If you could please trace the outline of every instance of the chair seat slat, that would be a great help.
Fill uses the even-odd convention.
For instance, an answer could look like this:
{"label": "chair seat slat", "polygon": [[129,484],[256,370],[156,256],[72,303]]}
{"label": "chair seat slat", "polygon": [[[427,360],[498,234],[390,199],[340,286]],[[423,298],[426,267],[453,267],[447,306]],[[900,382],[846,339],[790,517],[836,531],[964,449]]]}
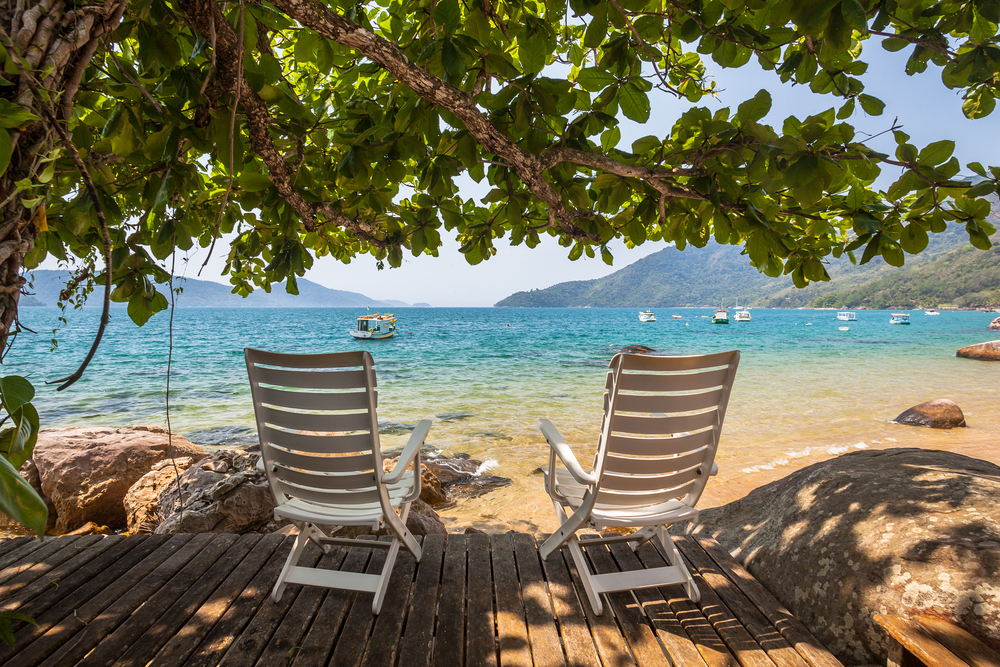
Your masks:
{"label": "chair seat slat", "polygon": [[301,452],[338,454],[371,451],[373,447],[373,437],[371,433],[362,433],[339,435],[323,435],[300,433],[291,433],[270,428],[265,425],[261,427],[260,435],[261,441]]}
{"label": "chair seat slat", "polygon": [[302,431],[307,431],[331,433],[354,431],[368,431],[371,426],[371,416],[368,412],[333,414],[326,415],[316,414],[287,412],[266,407],[262,405],[258,407],[261,422],[273,427],[280,427]]}
{"label": "chair seat slat", "polygon": [[288,451],[275,447],[270,447],[268,454],[271,461],[289,467],[306,469],[321,472],[347,472],[374,469],[374,458],[372,453],[341,456],[317,456]]}
{"label": "chair seat slat", "polygon": [[[260,403],[306,410],[368,410],[367,392],[328,392],[322,393],[316,392],[286,391],[262,386],[257,389],[257,396]],[[373,392],[375,396],[377,404],[377,392]]]}
{"label": "chair seat slat", "polygon": [[353,492],[376,489],[377,485],[374,472],[336,473],[313,472],[293,469],[278,465],[274,471],[275,476],[284,482],[324,491],[334,491],[349,490]]}
{"label": "chair seat slat", "polygon": [[356,351],[331,354],[296,354],[278,353],[259,350],[251,350],[252,362],[256,365],[265,365],[286,368],[312,369],[339,368],[364,368],[364,352],[360,350]]}
{"label": "chair seat slat", "polygon": [[713,440],[713,431],[702,431],[695,433],[675,436],[671,438],[645,438],[611,434],[608,439],[608,451],[627,456],[666,456],[690,451],[709,445]]}
{"label": "chair seat slat", "polygon": [[364,389],[366,384],[365,372],[360,370],[330,371],[320,371],[288,370],[260,367],[255,368],[255,381],[259,384],[267,384],[282,387],[289,387],[303,389]]}
{"label": "chair seat slat", "polygon": [[671,489],[661,491],[647,492],[640,494],[623,493],[603,489],[597,494],[597,505],[609,505],[639,507],[658,504],[671,500],[682,498],[688,493],[696,482],[692,481],[681,486]]}
{"label": "chair seat slat", "polygon": [[[601,485],[601,493],[612,492],[631,493],[664,491],[677,488],[697,479],[701,474],[697,469],[693,469],[675,473],[658,475],[623,475],[606,473],[602,476]],[[598,495],[599,503],[602,496]]]}
{"label": "chair seat slat", "polygon": [[699,431],[715,424],[718,412],[714,410],[709,412],[693,415],[666,417],[644,417],[614,414],[611,418],[611,431],[615,433],[624,433],[648,435],[665,435],[695,431]]}
{"label": "chair seat slat", "polygon": [[698,373],[680,374],[669,375],[660,374],[621,373],[619,377],[619,391],[637,391],[658,392],[669,391],[674,392],[703,390],[724,385],[727,381],[729,370],[725,368]]}
{"label": "chair seat slat", "polygon": [[733,350],[725,352],[705,355],[673,356],[641,355],[624,355],[621,366],[622,370],[655,371],[682,371],[697,370],[715,367],[728,366],[733,362],[734,354]]}
{"label": "chair seat slat", "polygon": [[[717,408],[724,391],[716,389],[701,393],[685,395],[650,395],[618,394],[615,408],[617,412],[656,413],[676,413],[700,411]],[[606,401],[610,398],[605,394]]]}
{"label": "chair seat slat", "polygon": [[314,488],[297,486],[280,479],[275,479],[274,481],[280,492],[290,496],[321,504],[343,505],[348,506],[374,502],[378,502],[379,496],[377,490],[345,491],[323,490]]}
{"label": "chair seat slat", "polygon": [[604,469],[605,473],[631,474],[647,474],[656,475],[669,473],[676,470],[684,470],[695,466],[704,465],[707,453],[705,448],[674,457],[644,457],[638,458],[620,456],[610,453],[606,456]]}

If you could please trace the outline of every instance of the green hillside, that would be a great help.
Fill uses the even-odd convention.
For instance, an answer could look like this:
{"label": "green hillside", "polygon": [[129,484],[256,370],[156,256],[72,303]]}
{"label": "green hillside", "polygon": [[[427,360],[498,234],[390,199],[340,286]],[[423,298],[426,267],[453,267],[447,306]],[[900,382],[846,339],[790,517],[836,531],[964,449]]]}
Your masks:
{"label": "green hillside", "polygon": [[832,279],[829,283],[813,283],[804,289],[796,289],[787,277],[769,278],[751,267],[740,246],[720,246],[713,243],[702,249],[689,247],[682,252],[670,247],[646,257],[606,277],[594,280],[561,283],[548,288],[516,293],[496,303],[502,307],[672,307],[716,305],[738,299],[749,306],[766,307],[849,306],[855,294],[874,286],[880,292],[863,292],[868,301],[851,307],[877,308],[910,305],[930,298],[929,304],[987,305],[1000,286],[1000,256],[996,247],[990,252],[976,251],[970,245],[963,226],[953,225],[945,232],[932,236],[929,248],[919,255],[907,257],[907,266],[898,268],[887,265],[879,258],[863,266],[853,265],[845,258],[834,260],[827,267]]}

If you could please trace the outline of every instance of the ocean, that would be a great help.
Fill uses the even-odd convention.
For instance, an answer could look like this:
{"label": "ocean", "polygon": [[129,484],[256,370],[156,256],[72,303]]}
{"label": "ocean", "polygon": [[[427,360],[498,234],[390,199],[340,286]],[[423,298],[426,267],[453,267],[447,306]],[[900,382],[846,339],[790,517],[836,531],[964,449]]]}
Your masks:
{"label": "ocean", "polygon": [[[549,531],[557,525],[537,468],[548,463],[547,447],[535,424],[540,416],[551,419],[586,463],[592,457],[599,433],[605,372],[610,358],[623,346],[639,344],[653,348],[656,354],[698,354],[739,348],[742,357],[717,457],[721,473],[708,484],[702,506],[721,504],[805,465],[851,451],[904,446],[945,449],[1000,462],[1000,364],[955,358],[959,347],[1000,338],[986,327],[997,314],[944,310],[938,317],[911,310],[911,326],[889,325],[889,311],[857,311],[857,322],[838,322],[835,311],[753,309],[751,323],[710,324],[711,309],[656,309],[657,322],[639,323],[637,309],[398,308],[397,336],[382,341],[355,341],[348,334],[362,310],[354,308],[306,309],[180,309],[175,314],[170,406],[172,430],[208,448],[256,443],[252,408],[242,351],[245,346],[284,352],[335,352],[366,348],[376,360],[383,450],[401,449],[408,436],[406,425],[432,418],[428,444],[448,455],[466,454],[483,462],[482,470],[514,480],[510,485],[440,512],[452,531],[471,526],[486,530]],[[70,375],[87,353],[98,324],[99,308],[72,311],[55,334],[59,345],[53,350],[50,341],[61,311],[55,308],[23,308],[21,324],[37,332],[19,334],[1,373],[26,375],[35,384],[42,427],[166,424],[165,399],[168,347],[168,313],[159,314],[143,327],[135,327],[123,310],[115,309],[101,347],[82,380],[61,393],[44,382]],[[969,429],[938,430],[892,424],[891,420],[911,405],[938,398],[952,398],[964,410]]]}

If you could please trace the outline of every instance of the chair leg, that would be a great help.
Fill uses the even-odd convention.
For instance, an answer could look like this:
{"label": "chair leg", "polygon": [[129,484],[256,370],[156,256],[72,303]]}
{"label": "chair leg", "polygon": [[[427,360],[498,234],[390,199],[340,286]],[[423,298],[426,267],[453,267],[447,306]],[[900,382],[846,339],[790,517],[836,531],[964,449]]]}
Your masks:
{"label": "chair leg", "polygon": [[601,616],[603,612],[603,604],[599,593],[595,591],[592,579],[593,575],[587,562],[577,537],[575,535],[566,543],[575,564],[586,594],[596,616]]}
{"label": "chair leg", "polygon": [[274,602],[278,602],[282,596],[285,586],[285,579],[292,567],[296,565],[302,553],[310,538],[310,530],[311,524],[301,525],[296,523],[300,530],[292,549],[288,556],[281,572],[272,591],[271,597]]}
{"label": "chair leg", "polygon": [[664,550],[669,557],[670,565],[677,567],[680,572],[684,575],[686,582],[684,586],[689,598],[696,603],[700,601],[700,591],[685,563],[682,559],[681,555],[666,529],[666,526],[657,526],[656,531]]}
{"label": "chair leg", "polygon": [[636,537],[635,541],[631,541],[627,542],[633,551],[637,550],[640,546],[653,538],[656,534],[655,527],[647,526],[632,534],[630,537]]}
{"label": "chair leg", "polygon": [[397,555],[402,542],[398,537],[394,536],[393,540],[388,552],[373,599],[372,608],[373,615],[378,616],[387,591],[388,585]]}

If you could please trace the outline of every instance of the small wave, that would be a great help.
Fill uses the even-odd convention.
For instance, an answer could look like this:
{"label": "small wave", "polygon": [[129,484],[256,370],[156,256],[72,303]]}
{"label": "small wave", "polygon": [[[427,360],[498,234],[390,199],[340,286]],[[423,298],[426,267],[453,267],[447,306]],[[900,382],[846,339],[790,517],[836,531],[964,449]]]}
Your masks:
{"label": "small wave", "polygon": [[481,463],[475,472],[474,475],[478,476],[482,475],[488,471],[499,467],[499,462],[495,459],[487,459]]}
{"label": "small wave", "polygon": [[741,472],[746,473],[755,473],[766,470],[772,470],[777,466],[787,465],[790,462],[786,459],[776,459],[769,462],[742,469]]}
{"label": "small wave", "polygon": [[859,450],[868,449],[868,445],[862,441],[851,445],[831,445],[827,447],[807,447],[803,449],[785,452],[784,457],[774,459],[770,461],[760,464],[741,469],[741,472],[751,474],[766,470],[772,470],[777,467],[789,464],[790,460],[798,459],[806,457],[816,453],[825,453],[836,456],[854,450]]}

